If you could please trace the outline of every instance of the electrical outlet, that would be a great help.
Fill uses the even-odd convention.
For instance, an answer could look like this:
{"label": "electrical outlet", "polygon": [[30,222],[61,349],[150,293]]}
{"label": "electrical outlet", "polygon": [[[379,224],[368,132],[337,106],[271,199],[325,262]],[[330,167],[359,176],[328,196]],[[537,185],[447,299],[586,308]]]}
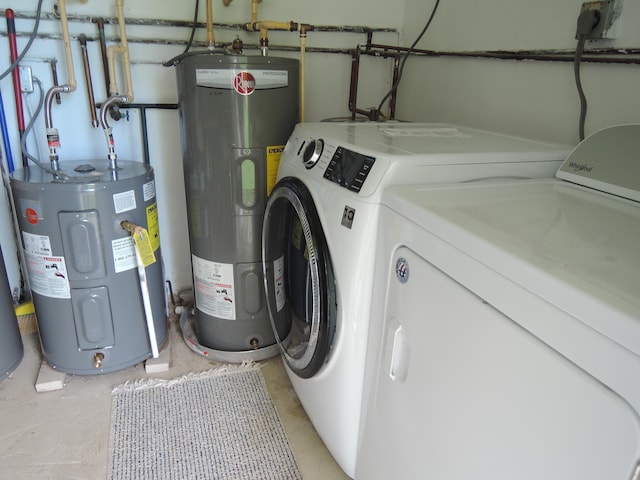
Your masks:
{"label": "electrical outlet", "polygon": [[592,1],[583,3],[581,9],[580,14],[588,10],[596,11],[599,17],[599,21],[585,38],[590,40],[610,38],[613,38],[614,30],[613,26],[620,14],[619,0],[600,0],[598,1]]}

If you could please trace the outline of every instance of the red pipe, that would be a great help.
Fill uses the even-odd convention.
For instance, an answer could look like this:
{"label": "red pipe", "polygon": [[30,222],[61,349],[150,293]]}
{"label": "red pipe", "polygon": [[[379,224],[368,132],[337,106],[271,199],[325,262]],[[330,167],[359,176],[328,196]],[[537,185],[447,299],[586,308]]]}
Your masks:
{"label": "red pipe", "polygon": [[[18,128],[21,140],[25,131],[25,127],[21,88],[19,67],[16,65],[12,73]],[[10,51],[10,63],[13,64],[18,57],[15,22],[15,15],[13,10],[9,8],[5,10],[7,29]],[[23,154],[23,166],[27,167],[27,158]]]}

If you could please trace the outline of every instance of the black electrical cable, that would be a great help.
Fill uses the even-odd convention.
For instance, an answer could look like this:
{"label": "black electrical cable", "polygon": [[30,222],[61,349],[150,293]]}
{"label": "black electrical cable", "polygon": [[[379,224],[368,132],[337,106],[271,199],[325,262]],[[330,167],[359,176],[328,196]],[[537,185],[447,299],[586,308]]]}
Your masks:
{"label": "black electrical cable", "polygon": [[584,35],[580,35],[579,37],[573,64],[575,81],[579,97],[580,103],[579,130],[579,140],[582,141],[585,137],[585,128],[587,109],[587,100],[582,86],[580,74],[580,64],[582,55],[584,51],[584,47],[586,39]]}
{"label": "black electrical cable", "polygon": [[585,128],[587,109],[587,100],[582,86],[580,74],[580,64],[584,49],[587,36],[600,23],[600,11],[593,9],[586,9],[578,16],[576,35],[578,42],[573,64],[575,81],[580,101],[579,132],[579,140],[582,141],[585,137]]}
{"label": "black electrical cable", "polygon": [[189,39],[187,43],[187,45],[184,51],[183,50],[183,55],[187,53],[190,49],[192,45],[195,34],[195,33],[197,26],[197,21],[199,5],[199,0],[196,0],[195,5],[195,10],[192,28]]}
{"label": "black electrical cable", "polygon": [[14,70],[22,60],[27,53],[32,44],[36,37],[38,31],[41,15],[43,0],[39,0],[36,13],[35,22],[34,28],[26,45],[23,50],[13,63],[9,66],[7,70],[0,75],[0,81],[2,80]]}
{"label": "black electrical cable", "polygon": [[185,50],[180,54],[167,61],[163,62],[163,66],[168,67],[174,66],[177,63],[182,59],[189,55],[188,53],[192,45],[196,30],[197,26],[197,18],[199,6],[199,0],[196,0],[195,5],[195,10],[193,23],[191,32],[190,37],[187,43]]}
{"label": "black electrical cable", "polygon": [[402,78],[402,75],[404,70],[405,64],[409,56],[426,32],[430,25],[434,17],[439,5],[440,0],[436,0],[436,1],[429,18],[423,29],[410,47],[405,53],[402,57],[398,73],[397,79],[393,86],[381,100],[377,109],[377,113],[381,113],[382,107],[384,103],[397,89]]}

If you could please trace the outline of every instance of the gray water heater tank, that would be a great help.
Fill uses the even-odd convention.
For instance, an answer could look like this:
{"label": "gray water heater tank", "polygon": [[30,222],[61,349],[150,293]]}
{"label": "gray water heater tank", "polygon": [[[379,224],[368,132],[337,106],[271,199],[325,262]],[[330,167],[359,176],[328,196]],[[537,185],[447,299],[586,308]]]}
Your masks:
{"label": "gray water heater tank", "polygon": [[0,381],[11,373],[19,364],[23,356],[23,346],[9,285],[2,252],[0,248]]}
{"label": "gray water heater tank", "polygon": [[296,59],[255,56],[227,55],[203,52],[182,57],[176,65],[185,182],[195,297],[195,326],[198,342],[211,349],[228,352],[246,352],[274,347],[273,356],[278,352],[265,303],[261,261],[261,232],[267,197],[275,183],[281,153],[299,118],[299,63]]}
{"label": "gray water heater tank", "polygon": [[[154,174],[151,167],[138,162],[120,162],[117,170],[111,170],[106,161],[60,162],[62,174],[56,177],[36,166],[13,171],[11,185],[22,241],[44,359],[54,368],[67,373],[88,375],[110,372],[134,365],[152,356],[151,339],[153,332],[157,344],[161,346],[167,337],[166,308],[161,258]],[[133,237],[121,225],[124,220],[145,228],[156,260],[144,269],[151,316],[145,313],[143,291],[138,270]],[[154,327],[148,329],[147,318]]]}

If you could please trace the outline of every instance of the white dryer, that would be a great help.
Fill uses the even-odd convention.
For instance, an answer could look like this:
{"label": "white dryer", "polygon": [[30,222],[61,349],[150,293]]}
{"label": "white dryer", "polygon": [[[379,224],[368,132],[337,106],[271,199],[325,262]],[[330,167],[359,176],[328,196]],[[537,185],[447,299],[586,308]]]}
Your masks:
{"label": "white dryer", "polygon": [[640,183],[640,124],[605,129],[587,138],[569,156],[554,178],[483,184],[422,187],[392,187],[385,193],[380,226],[380,240],[367,366],[364,407],[356,478],[366,480],[401,478],[521,480],[611,479],[636,480],[640,477]]}
{"label": "white dryer", "polygon": [[539,177],[552,175],[570,149],[564,146],[441,124],[351,123],[305,123],[297,126],[284,150],[275,186],[267,204],[263,229],[264,276],[269,313],[290,379],[304,408],[327,447],[343,470],[350,476],[354,476],[364,373],[365,353],[369,322],[377,226],[382,191],[388,186],[398,184],[461,182],[494,177]]}

